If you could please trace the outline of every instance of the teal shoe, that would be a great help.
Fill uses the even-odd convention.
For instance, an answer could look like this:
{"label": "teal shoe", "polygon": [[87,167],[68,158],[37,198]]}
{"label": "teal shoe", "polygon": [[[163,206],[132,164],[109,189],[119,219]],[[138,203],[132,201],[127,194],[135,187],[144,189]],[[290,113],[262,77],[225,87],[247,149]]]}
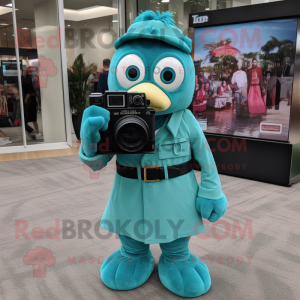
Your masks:
{"label": "teal shoe", "polygon": [[119,249],[104,260],[101,270],[100,275],[103,282],[106,286],[114,290],[130,290],[136,288],[140,286],[148,280],[153,271],[154,267],[154,260],[150,249],[147,256],[139,257],[131,257],[122,255],[121,250]]}
{"label": "teal shoe", "polygon": [[211,278],[207,267],[199,258],[192,254],[190,254],[186,257],[182,256],[174,256],[172,261],[168,258],[162,253],[159,261],[158,272],[160,280],[165,287],[173,293],[183,297],[197,297],[202,295],[206,293],[209,289],[211,285]]}

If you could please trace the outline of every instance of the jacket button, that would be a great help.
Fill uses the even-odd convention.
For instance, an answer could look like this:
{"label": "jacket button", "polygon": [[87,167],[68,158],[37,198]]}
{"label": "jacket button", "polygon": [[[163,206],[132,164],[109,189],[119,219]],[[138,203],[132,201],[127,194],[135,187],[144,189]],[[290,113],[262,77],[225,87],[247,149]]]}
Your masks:
{"label": "jacket button", "polygon": [[151,183],[149,183],[147,184],[148,188],[151,188],[153,184]]}

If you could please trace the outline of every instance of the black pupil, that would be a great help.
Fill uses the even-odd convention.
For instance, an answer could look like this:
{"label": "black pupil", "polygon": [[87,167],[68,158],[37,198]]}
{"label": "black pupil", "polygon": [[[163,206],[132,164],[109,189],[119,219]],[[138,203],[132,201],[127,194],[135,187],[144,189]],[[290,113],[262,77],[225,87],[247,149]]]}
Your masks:
{"label": "black pupil", "polygon": [[133,79],[137,77],[137,70],[134,68],[130,68],[128,72],[129,77]]}
{"label": "black pupil", "polygon": [[165,71],[163,75],[163,77],[166,81],[170,81],[173,77],[173,73],[170,71]]}

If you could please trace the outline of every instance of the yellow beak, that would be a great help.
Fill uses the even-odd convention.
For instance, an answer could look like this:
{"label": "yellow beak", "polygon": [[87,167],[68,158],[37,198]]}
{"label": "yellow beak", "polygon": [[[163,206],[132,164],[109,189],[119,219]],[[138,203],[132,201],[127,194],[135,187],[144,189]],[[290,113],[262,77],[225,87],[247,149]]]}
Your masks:
{"label": "yellow beak", "polygon": [[134,92],[145,93],[148,100],[150,100],[150,107],[154,109],[158,112],[163,111],[167,109],[171,106],[171,102],[168,96],[160,89],[155,85],[151,83],[141,83],[131,88],[128,92]]}

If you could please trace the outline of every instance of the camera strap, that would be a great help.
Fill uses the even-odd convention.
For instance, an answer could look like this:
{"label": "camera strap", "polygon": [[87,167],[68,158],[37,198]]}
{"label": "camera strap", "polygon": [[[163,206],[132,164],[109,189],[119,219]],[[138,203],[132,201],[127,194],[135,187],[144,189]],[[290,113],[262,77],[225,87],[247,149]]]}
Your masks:
{"label": "camera strap", "polygon": [[[156,182],[165,179],[165,174],[164,167],[154,166],[146,166],[145,168],[141,168],[141,178],[146,182]],[[168,174],[169,179],[181,176],[186,174],[193,170],[193,159],[181,164],[171,166],[167,166]],[[118,174],[123,177],[133,179],[138,179],[138,169],[134,167],[129,167],[120,165],[117,161],[116,165]]]}

